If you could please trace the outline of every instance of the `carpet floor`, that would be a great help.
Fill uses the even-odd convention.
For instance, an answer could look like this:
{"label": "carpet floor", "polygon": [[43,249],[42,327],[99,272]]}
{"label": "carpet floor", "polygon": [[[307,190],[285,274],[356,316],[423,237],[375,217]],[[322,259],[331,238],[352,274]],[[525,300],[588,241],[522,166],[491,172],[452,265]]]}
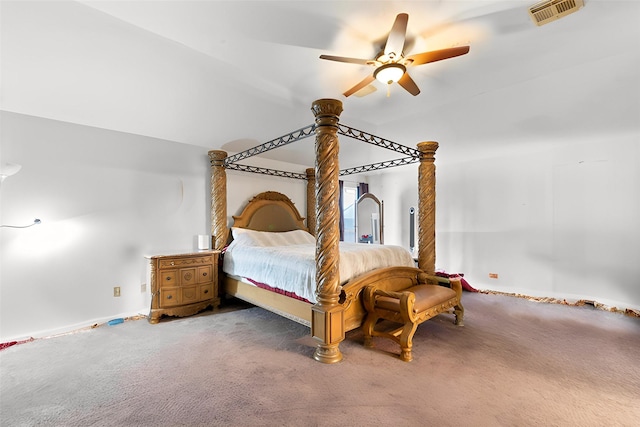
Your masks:
{"label": "carpet floor", "polygon": [[312,359],[315,343],[306,327],[256,307],[240,305],[235,309],[209,311],[193,317],[166,319],[153,326],[143,319],[15,345],[0,351],[0,425],[5,426],[367,426],[640,426],[640,319],[596,309],[535,302],[502,295],[464,293],[465,327],[455,327],[452,315],[443,314],[419,326],[414,338],[413,361],[408,363],[398,359],[399,349],[392,341],[377,337],[374,349],[364,348],[361,330],[349,332],[340,347],[345,359],[334,365],[324,365]]}

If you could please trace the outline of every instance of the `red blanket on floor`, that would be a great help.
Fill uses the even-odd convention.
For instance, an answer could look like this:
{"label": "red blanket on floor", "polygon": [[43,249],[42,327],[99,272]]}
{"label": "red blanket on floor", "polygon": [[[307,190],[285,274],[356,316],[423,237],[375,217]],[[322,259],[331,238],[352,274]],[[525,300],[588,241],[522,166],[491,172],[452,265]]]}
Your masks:
{"label": "red blanket on floor", "polygon": [[453,274],[447,273],[443,271],[440,271],[435,273],[436,276],[448,278],[460,278],[461,284],[464,291],[474,292],[478,292],[478,290],[472,287],[464,278],[464,274],[462,273],[457,273]]}

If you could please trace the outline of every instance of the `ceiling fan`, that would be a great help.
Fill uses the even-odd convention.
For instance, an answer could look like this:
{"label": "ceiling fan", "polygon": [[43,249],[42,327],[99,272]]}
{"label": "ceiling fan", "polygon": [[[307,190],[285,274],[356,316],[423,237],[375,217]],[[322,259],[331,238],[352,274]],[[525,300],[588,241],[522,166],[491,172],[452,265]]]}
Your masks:
{"label": "ceiling fan", "polygon": [[403,51],[405,42],[408,19],[408,14],[402,13],[397,15],[382,51],[378,53],[374,59],[364,59],[325,55],[320,55],[321,59],[357,64],[374,66],[375,69],[372,74],[366,77],[359,83],[344,93],[345,98],[352,95],[370,84],[377,79],[383,83],[389,85],[396,82],[414,96],[419,94],[420,90],[413,79],[408,74],[407,67],[434,62],[466,54],[470,50],[469,46],[456,47],[426,52],[405,56]]}

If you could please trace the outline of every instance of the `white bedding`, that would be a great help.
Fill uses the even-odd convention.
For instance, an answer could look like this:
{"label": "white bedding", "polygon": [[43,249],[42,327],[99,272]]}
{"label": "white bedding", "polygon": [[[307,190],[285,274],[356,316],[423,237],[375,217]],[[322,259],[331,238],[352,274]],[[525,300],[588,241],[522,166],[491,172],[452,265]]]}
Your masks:
{"label": "white bedding", "polygon": [[[234,239],[225,252],[222,270],[228,274],[247,278],[286,291],[291,292],[314,303],[316,302],[315,267],[315,237],[302,230],[281,233],[261,232],[236,228],[231,228]],[[363,273],[377,268],[395,266],[415,266],[413,258],[407,250],[399,246],[389,245],[378,245],[340,242],[340,261],[339,272],[341,284]]]}

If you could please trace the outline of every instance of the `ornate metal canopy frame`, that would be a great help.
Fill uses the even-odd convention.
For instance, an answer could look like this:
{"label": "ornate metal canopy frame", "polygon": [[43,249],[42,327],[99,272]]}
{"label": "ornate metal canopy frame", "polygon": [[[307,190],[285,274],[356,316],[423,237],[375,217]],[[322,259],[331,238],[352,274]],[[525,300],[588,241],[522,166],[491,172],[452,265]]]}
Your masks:
{"label": "ornate metal canopy frame", "polygon": [[[308,179],[306,174],[278,170],[241,164],[237,162],[315,135],[316,124],[312,124],[231,156],[224,158],[224,165],[227,169],[295,179]],[[386,139],[342,124],[338,124],[338,134],[383,148],[405,155],[401,158],[340,170],[339,175],[343,176],[383,169],[415,163],[420,160],[420,154],[418,150],[408,147]]]}

